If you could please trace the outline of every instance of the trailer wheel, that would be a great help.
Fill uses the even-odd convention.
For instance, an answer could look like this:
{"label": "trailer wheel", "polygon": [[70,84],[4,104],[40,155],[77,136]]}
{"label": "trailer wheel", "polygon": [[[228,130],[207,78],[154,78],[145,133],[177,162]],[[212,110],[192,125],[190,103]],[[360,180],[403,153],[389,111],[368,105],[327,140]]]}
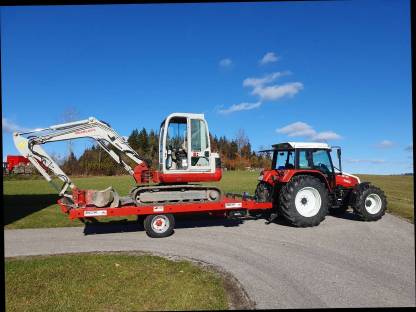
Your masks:
{"label": "trailer wheel", "polygon": [[299,227],[306,227],[315,226],[325,219],[328,212],[328,192],[324,184],[319,179],[312,176],[304,175],[300,175],[292,178],[281,190],[279,196],[279,210],[286,220],[290,222],[293,225]]}
{"label": "trailer wheel", "polygon": [[385,195],[383,191],[379,188],[372,185],[367,184],[360,188],[356,191],[352,205],[354,212],[364,221],[375,221],[380,219],[385,213],[386,208],[387,204],[387,200]]}
{"label": "trailer wheel", "polygon": [[145,218],[144,223],[144,227],[146,232],[149,237],[155,238],[159,238],[166,237],[172,234],[175,224],[175,220],[172,214],[159,214],[155,215],[149,215]]}

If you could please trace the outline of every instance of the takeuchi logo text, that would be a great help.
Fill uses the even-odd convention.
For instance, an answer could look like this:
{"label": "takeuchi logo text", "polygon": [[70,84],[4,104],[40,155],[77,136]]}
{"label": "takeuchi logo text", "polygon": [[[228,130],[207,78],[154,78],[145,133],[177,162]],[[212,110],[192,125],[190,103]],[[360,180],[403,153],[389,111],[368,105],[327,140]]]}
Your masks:
{"label": "takeuchi logo text", "polygon": [[95,132],[95,129],[88,129],[84,130],[76,131],[75,134],[83,134],[88,133]]}

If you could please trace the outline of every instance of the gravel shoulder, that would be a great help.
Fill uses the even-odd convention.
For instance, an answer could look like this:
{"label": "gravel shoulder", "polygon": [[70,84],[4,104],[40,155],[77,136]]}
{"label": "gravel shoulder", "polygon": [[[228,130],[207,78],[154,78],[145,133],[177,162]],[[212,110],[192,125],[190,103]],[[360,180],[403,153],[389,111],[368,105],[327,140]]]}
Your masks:
{"label": "gravel shoulder", "polygon": [[[143,231],[139,231],[130,224],[125,226],[115,225],[95,225],[96,229],[75,227],[40,229],[5,230],[5,257],[51,254],[106,251],[142,251],[169,256],[179,256],[211,264],[231,273],[241,284],[257,308],[311,308],[415,306],[415,262],[414,225],[387,213],[380,221],[370,223],[358,221],[348,215],[341,218],[329,216],[316,228],[295,228],[281,224],[264,225],[264,220],[246,220],[241,222],[213,219],[204,219],[178,220],[174,236],[162,239],[150,239]],[[91,234],[85,236],[84,231]]]}

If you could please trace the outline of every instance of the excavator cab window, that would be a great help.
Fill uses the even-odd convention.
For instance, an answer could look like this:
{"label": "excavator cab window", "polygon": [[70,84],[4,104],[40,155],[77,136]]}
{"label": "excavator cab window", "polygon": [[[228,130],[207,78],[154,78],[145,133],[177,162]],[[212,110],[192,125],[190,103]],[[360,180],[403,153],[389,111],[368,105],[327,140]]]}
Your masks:
{"label": "excavator cab window", "polygon": [[191,166],[195,168],[195,167],[200,169],[209,167],[209,162],[210,150],[208,134],[207,127],[205,121],[201,119],[191,119]]}
{"label": "excavator cab window", "polygon": [[167,157],[166,162],[166,168],[169,170],[186,170],[188,167],[188,144],[187,135],[188,137],[187,128],[187,117],[175,117],[170,120],[167,133],[166,140]]}

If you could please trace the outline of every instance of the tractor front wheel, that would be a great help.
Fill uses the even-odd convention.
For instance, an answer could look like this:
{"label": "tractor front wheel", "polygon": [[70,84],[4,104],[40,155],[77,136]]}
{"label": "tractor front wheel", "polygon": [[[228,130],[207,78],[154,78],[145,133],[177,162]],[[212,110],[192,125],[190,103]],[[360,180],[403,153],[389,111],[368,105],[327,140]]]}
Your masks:
{"label": "tractor front wheel", "polygon": [[375,221],[380,219],[385,213],[387,205],[387,200],[385,195],[383,191],[379,188],[372,185],[367,184],[362,187],[358,188],[354,193],[354,199],[352,205],[354,212],[364,221]]}
{"label": "tractor front wheel", "polygon": [[316,177],[305,175],[294,176],[286,185],[285,184],[282,188],[279,195],[279,211],[287,221],[288,221],[293,225],[299,227],[307,227],[319,225],[321,221],[323,221],[328,212],[328,192],[325,185]]}

